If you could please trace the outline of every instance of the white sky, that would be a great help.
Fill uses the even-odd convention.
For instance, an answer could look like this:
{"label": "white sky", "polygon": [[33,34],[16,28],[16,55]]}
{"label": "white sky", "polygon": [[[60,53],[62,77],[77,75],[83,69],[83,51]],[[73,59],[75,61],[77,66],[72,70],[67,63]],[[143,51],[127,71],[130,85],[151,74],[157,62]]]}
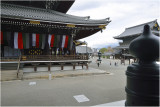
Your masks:
{"label": "white sky", "polygon": [[118,35],[122,33],[125,29],[125,28],[133,26],[151,21],[158,19],[158,23],[160,24],[160,0],[76,0],[72,6],[67,13],[68,14],[79,16],[90,16],[90,19],[103,19],[109,17],[110,17],[111,22],[106,28],[102,33],[100,32],[80,40],[85,41],[86,41],[90,47],[95,48],[102,48],[108,46],[113,46],[118,45],[118,40],[115,40],[113,37]]}

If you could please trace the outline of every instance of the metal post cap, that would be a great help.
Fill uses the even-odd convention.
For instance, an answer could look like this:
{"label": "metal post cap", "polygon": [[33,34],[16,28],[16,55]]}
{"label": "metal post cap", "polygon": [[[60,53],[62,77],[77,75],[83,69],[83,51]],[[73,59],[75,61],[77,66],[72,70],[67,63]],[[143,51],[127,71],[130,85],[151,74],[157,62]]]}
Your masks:
{"label": "metal post cap", "polygon": [[130,53],[136,57],[142,62],[152,62],[159,58],[159,37],[154,35],[154,34],[151,33],[151,30],[149,25],[145,25],[143,31],[142,35],[131,41],[129,48]]}

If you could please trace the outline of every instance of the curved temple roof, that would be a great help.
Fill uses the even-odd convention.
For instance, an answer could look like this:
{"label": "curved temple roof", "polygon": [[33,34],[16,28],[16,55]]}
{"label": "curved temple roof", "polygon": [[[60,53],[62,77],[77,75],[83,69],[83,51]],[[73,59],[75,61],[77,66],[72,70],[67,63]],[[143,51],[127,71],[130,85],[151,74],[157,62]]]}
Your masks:
{"label": "curved temple roof", "polygon": [[23,0],[15,1],[16,0],[12,1],[14,0],[11,1],[3,0],[0,2],[4,3],[13,4],[25,6],[32,7],[42,8],[46,9],[47,8],[51,10],[60,11],[58,12],[66,13],[75,1],[75,0],[66,1],[62,0],[64,1],[60,0],[40,0],[42,1],[38,0],[29,0],[21,1]]}
{"label": "curved temple roof", "polygon": [[116,39],[120,39],[126,37],[137,35],[138,35],[142,34],[143,28],[145,24],[148,24],[150,27],[152,32],[156,34],[160,34],[158,33],[158,29],[156,30],[153,29],[153,28],[155,25],[156,23],[158,27],[157,20],[155,20],[150,22],[149,22],[135,26],[124,29],[126,30],[118,36],[113,37]]}
{"label": "curved temple roof", "polygon": [[108,24],[110,22],[109,19],[109,18],[104,19],[100,20],[93,20],[88,18],[90,17],[80,17],[66,14],[58,12],[53,10],[37,8],[23,6],[3,3],[1,3],[1,17],[11,18],[15,18],[23,20],[36,20],[44,22],[50,22],[66,24],[68,24],[82,25],[91,26],[104,25]]}

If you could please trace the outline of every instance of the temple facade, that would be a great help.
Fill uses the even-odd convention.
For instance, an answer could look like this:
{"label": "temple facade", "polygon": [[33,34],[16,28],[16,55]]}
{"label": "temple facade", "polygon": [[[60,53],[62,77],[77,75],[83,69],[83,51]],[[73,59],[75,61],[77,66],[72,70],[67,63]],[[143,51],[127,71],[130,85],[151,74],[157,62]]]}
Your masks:
{"label": "temple facade", "polygon": [[101,20],[92,20],[89,16],[83,17],[75,16],[66,14],[66,13],[75,1],[19,1],[2,1],[1,6],[1,57],[15,57],[29,55],[33,56],[36,55],[76,55],[75,46],[76,46],[75,41],[84,38],[104,29],[110,22],[109,18],[108,18]]}

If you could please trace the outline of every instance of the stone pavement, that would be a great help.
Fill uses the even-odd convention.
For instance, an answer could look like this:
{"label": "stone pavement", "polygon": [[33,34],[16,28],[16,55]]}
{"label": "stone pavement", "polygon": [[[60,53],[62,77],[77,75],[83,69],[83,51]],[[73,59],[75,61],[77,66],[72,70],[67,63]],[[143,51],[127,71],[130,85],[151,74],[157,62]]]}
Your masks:
{"label": "stone pavement", "polygon": [[[46,71],[45,70],[48,68],[39,68],[36,73],[31,69],[25,70],[24,77],[27,79],[16,81],[7,81],[1,82],[1,96],[2,106],[96,106],[94,105],[100,106],[113,104],[111,102],[125,100],[125,90],[126,80],[125,71],[128,65],[122,65],[118,64],[118,66],[113,65],[115,64],[110,65],[109,62],[112,61],[120,61],[118,60],[102,59],[102,64],[101,62],[100,67],[97,66],[96,61],[97,58],[93,58],[88,70],[85,69],[87,68],[75,70],[66,70],[62,71],[58,70],[54,71],[51,72],[52,76],[52,80],[49,80],[49,76],[50,72]],[[83,95],[89,99],[88,101],[79,103],[74,97],[75,96],[80,96],[78,95],[83,96]],[[47,76],[42,79],[39,79],[43,76]],[[39,76],[38,79],[33,76]],[[119,105],[120,104],[116,102],[114,104]],[[124,101],[119,103],[123,104],[124,104]],[[34,77],[30,79],[29,77],[33,77],[32,76]],[[43,69],[44,71],[43,71],[39,71]],[[12,72],[14,75],[13,71]],[[62,78],[59,77],[64,77]]]}
{"label": "stone pavement", "polygon": [[122,101],[117,101],[104,104],[103,104],[92,106],[93,107],[106,106],[104,107],[108,106],[112,106],[125,107],[125,100],[120,100]]}
{"label": "stone pavement", "polygon": [[[2,106],[90,106],[99,105],[116,101],[124,100],[125,98],[125,77],[124,75],[117,78],[116,74],[112,74],[114,75],[100,75],[84,76],[70,77],[56,78],[52,80],[42,79],[27,80],[9,81],[5,81],[1,83],[1,96]],[[81,95],[83,95],[89,99],[88,101],[83,102],[79,102],[73,97]],[[82,96],[80,100],[84,100],[82,98]]]}
{"label": "stone pavement", "polygon": [[19,77],[18,79],[17,76],[17,70],[1,70],[1,74],[0,72],[1,77],[1,81],[7,81],[16,80],[20,80],[22,76],[22,70],[20,70]]}

